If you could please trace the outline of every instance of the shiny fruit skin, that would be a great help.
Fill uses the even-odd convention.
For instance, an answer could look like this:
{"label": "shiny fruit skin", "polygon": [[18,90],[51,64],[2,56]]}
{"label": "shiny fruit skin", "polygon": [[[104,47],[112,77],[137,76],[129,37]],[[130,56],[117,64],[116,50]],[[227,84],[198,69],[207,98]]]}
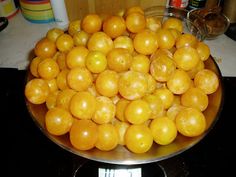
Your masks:
{"label": "shiny fruit skin", "polygon": [[161,82],[165,82],[169,80],[169,79],[175,71],[176,70],[176,66],[174,61],[169,57],[166,55],[160,55],[160,56],[153,60],[150,65],[150,72],[153,77],[157,81]]}
{"label": "shiny fruit skin", "polygon": [[46,128],[49,132],[49,133],[57,136],[62,135],[63,135],[69,132],[71,127],[73,123],[74,118],[72,117],[70,113],[62,108],[56,108],[58,107],[54,108],[53,108],[47,111],[45,118],[45,122]]}
{"label": "shiny fruit skin", "polygon": [[99,96],[97,97],[96,98],[96,108],[94,114],[92,118],[93,121],[98,124],[102,124],[109,123],[114,119],[116,111],[116,106],[115,106],[110,98],[103,96]]}
{"label": "shiny fruit skin", "polygon": [[182,47],[178,49],[175,51],[173,60],[175,61],[177,67],[186,71],[190,70],[197,66],[197,65],[200,60],[200,58],[196,49],[189,46],[187,47]]}
{"label": "shiny fruit skin", "polygon": [[83,91],[87,90],[92,84],[93,80],[93,78],[91,73],[87,68],[77,67],[70,70],[67,75],[67,82],[70,88],[71,88],[77,91]]}
{"label": "shiny fruit skin", "polygon": [[119,137],[118,133],[115,127],[111,124],[100,124],[102,125],[98,125],[98,139],[95,145],[99,150],[105,151],[109,151],[113,149],[118,145],[118,141]]}
{"label": "shiny fruit skin", "polygon": [[196,45],[196,49],[199,55],[201,60],[204,61],[208,59],[210,55],[210,49],[208,45],[202,42],[198,42],[197,47]]}
{"label": "shiny fruit skin", "polygon": [[56,106],[62,108],[66,110],[69,110],[70,105],[70,101],[72,97],[76,94],[76,91],[75,91],[71,89],[67,89],[60,91],[57,95],[56,102]]}
{"label": "shiny fruit skin", "polygon": [[151,116],[152,111],[148,103],[145,101],[141,99],[131,101],[126,107],[125,110],[125,116],[126,120],[132,124],[142,124],[150,118]]}
{"label": "shiny fruit skin", "polygon": [[100,30],[102,27],[102,21],[100,17],[96,14],[89,14],[85,16],[82,21],[81,26],[84,31],[90,34],[100,31]]}
{"label": "shiny fruit skin", "polygon": [[127,106],[130,102],[130,101],[123,98],[122,98],[117,102],[116,107],[116,118],[120,120],[121,121],[125,122],[127,121],[125,117],[125,110]]}
{"label": "shiny fruit skin", "polygon": [[47,96],[46,100],[45,104],[46,102],[46,106],[48,110],[56,107],[56,103],[57,97],[60,92],[59,90],[52,92]]}
{"label": "shiny fruit skin", "polygon": [[148,73],[149,71],[150,65],[150,61],[148,57],[146,55],[138,54],[139,55],[135,55],[132,60],[131,67],[130,65],[130,70],[139,72],[144,73]]}
{"label": "shiny fruit skin", "polygon": [[103,25],[103,30],[106,34],[112,38],[112,39],[120,36],[125,32],[126,28],[125,20],[122,17],[118,16],[112,16],[108,17],[108,18],[104,20]]}
{"label": "shiny fruit skin", "polygon": [[204,61],[200,60],[197,65],[197,66],[192,69],[187,71],[187,72],[191,79],[194,79],[195,75],[200,71],[205,68],[205,66]]}
{"label": "shiny fruit skin", "polygon": [[206,127],[206,120],[204,114],[200,111],[194,108],[184,108],[186,109],[182,109],[177,115],[175,121],[178,132],[185,136],[189,137],[193,137],[201,135],[205,131]]}
{"label": "shiny fruit skin", "polygon": [[48,85],[46,81],[42,79],[33,79],[28,82],[27,83],[25,87],[25,95],[28,101],[34,104],[41,104],[45,102],[47,97],[49,94],[50,93]]}
{"label": "shiny fruit skin", "polygon": [[35,55],[41,58],[48,58],[53,57],[57,50],[56,51],[56,47],[55,42],[52,41],[45,37],[45,38],[42,39],[37,42],[34,48],[34,51]]}
{"label": "shiny fruit skin", "polygon": [[156,33],[157,37],[158,44],[159,48],[164,49],[171,49],[175,44],[175,39],[174,37],[168,29],[158,29]]}
{"label": "shiny fruit skin", "polygon": [[90,93],[86,91],[81,91],[83,92],[78,92],[71,98],[70,105],[70,111],[72,114],[74,116],[79,119],[91,119],[95,111],[96,107],[96,100],[94,96]]}
{"label": "shiny fruit skin", "polygon": [[86,66],[90,72],[95,73],[100,73],[104,71],[107,67],[107,59],[105,54],[101,52],[97,51],[90,51],[87,56],[86,59],[86,63],[85,61]]}
{"label": "shiny fruit skin", "polygon": [[88,42],[87,47],[89,50],[90,51],[98,51],[103,52],[106,56],[108,52],[114,47],[112,39],[105,33],[100,31],[100,32],[93,33],[91,37],[89,38]]}
{"label": "shiny fruit skin", "polygon": [[182,94],[186,92],[190,87],[191,83],[191,80],[189,76],[185,71],[178,69],[177,69],[170,78],[167,82],[167,86],[170,91],[175,94]]}
{"label": "shiny fruit skin", "polygon": [[85,67],[86,58],[89,52],[89,51],[86,47],[82,46],[78,46],[73,48],[67,53],[66,58],[66,63],[68,67],[69,68],[71,69],[77,67]]}
{"label": "shiny fruit skin", "polygon": [[56,47],[57,47],[59,51],[63,52],[67,52],[71,50],[73,48],[74,44],[73,38],[68,34],[63,34],[59,36],[56,41]]}
{"label": "shiny fruit skin", "polygon": [[158,41],[157,36],[153,31],[149,30],[144,30],[136,34],[133,41],[135,50],[141,54],[145,55],[149,55],[155,52],[158,47]]}
{"label": "shiny fruit skin", "polygon": [[125,142],[126,146],[131,152],[141,154],[139,153],[144,153],[148,151],[151,147],[153,143],[153,137],[150,129],[145,125],[130,125],[128,129],[126,130],[125,137]]}
{"label": "shiny fruit skin", "polygon": [[148,87],[147,79],[145,75],[143,73],[132,71],[128,71],[126,72],[121,74],[118,85],[119,93],[125,98],[129,100],[133,100],[138,99],[144,96]]}
{"label": "shiny fruit skin", "polygon": [[65,33],[64,32],[62,29],[58,28],[53,28],[51,29],[47,32],[46,37],[50,40],[54,42],[56,42],[57,38],[61,35]]}
{"label": "shiny fruit skin", "polygon": [[81,21],[79,20],[72,20],[74,21],[70,21],[68,28],[68,33],[72,36],[76,35],[74,34],[81,30]]}
{"label": "shiny fruit skin", "polygon": [[144,96],[143,99],[145,101],[149,104],[149,108],[150,107],[152,112],[150,118],[152,119],[162,116],[164,111],[164,105],[162,101],[157,95],[152,94],[148,94]]}
{"label": "shiny fruit skin", "polygon": [[139,13],[143,15],[144,15],[144,13],[143,9],[139,6],[132,6],[128,8],[127,8],[124,15],[126,18],[129,14],[134,13]]}
{"label": "shiny fruit skin", "polygon": [[124,137],[127,130],[130,125],[128,122],[123,122],[116,120],[114,123],[114,125],[117,131],[119,136],[118,143],[118,144],[123,145],[125,145],[125,139]]}
{"label": "shiny fruit skin", "polygon": [[174,121],[173,121],[167,117],[160,117],[153,120],[152,121],[150,125],[150,129],[152,133],[154,140],[157,144],[164,145],[166,145],[172,143],[175,139],[177,135],[177,129],[175,124]]}
{"label": "shiny fruit skin", "polygon": [[39,77],[38,70],[38,65],[43,59],[39,57],[37,57],[33,58],[33,59],[30,63],[30,70],[31,74],[35,77]]}
{"label": "shiny fruit skin", "polygon": [[201,111],[203,111],[207,108],[208,104],[208,96],[199,88],[191,87],[193,88],[189,88],[185,93],[181,95],[181,103],[183,106],[195,108]]}
{"label": "shiny fruit skin", "polygon": [[89,120],[79,120],[75,119],[70,130],[70,141],[71,143],[76,149],[81,150],[89,150],[95,147],[95,143],[97,142],[98,136],[98,130],[97,126],[93,121]]}
{"label": "shiny fruit skin", "polygon": [[162,25],[160,20],[158,18],[152,17],[146,17],[146,28],[154,32],[158,32],[156,31],[161,28]]}
{"label": "shiny fruit skin", "polygon": [[133,33],[137,33],[140,32],[144,29],[145,29],[146,24],[146,20],[143,14],[135,12],[134,13],[130,13],[126,18],[126,26],[129,31]]}
{"label": "shiny fruit skin", "polygon": [[124,48],[126,49],[132,54],[134,50],[133,43],[132,39],[130,37],[126,36],[120,36],[114,39],[114,48]]}
{"label": "shiny fruit skin", "polygon": [[107,60],[108,68],[114,71],[119,72],[127,71],[130,67],[132,62],[132,56],[128,50],[123,48],[115,48],[108,52],[107,56]]}
{"label": "shiny fruit skin", "polygon": [[77,46],[86,46],[90,36],[90,34],[89,34],[84,31],[80,31],[76,32],[73,36],[74,45]]}
{"label": "shiny fruit skin", "polygon": [[212,71],[208,69],[204,69],[200,71],[195,75],[194,80],[194,82],[195,86],[201,89],[207,94],[211,94],[215,92],[219,86],[219,80],[217,75]]}
{"label": "shiny fruit skin", "polygon": [[166,19],[162,25],[162,28],[167,29],[175,29],[179,31],[181,34],[183,31],[183,26],[182,21],[177,18],[168,18],[167,21]]}
{"label": "shiny fruit skin", "polygon": [[49,58],[42,60],[38,65],[38,73],[41,78],[49,80],[56,78],[57,74],[58,75],[60,71],[60,69],[56,61],[50,58]]}
{"label": "shiny fruit skin", "polygon": [[148,94],[152,94],[155,90],[157,87],[157,83],[155,79],[153,78],[151,74],[146,74],[147,81],[148,87],[146,93]]}
{"label": "shiny fruit skin", "polygon": [[198,42],[197,38],[191,34],[187,33],[185,33],[183,34],[176,39],[176,44],[175,44],[177,49],[183,47],[191,47],[195,48]]}
{"label": "shiny fruit skin", "polygon": [[111,97],[116,96],[118,92],[118,88],[119,74],[118,76],[117,72],[110,70],[106,70],[104,71],[98,75],[95,85],[98,92],[99,93],[104,96]]}
{"label": "shiny fruit skin", "polygon": [[47,83],[49,87],[49,91],[52,92],[53,92],[58,90],[57,82],[55,78],[50,80],[45,80]]}
{"label": "shiny fruit skin", "polygon": [[154,95],[158,96],[162,101],[164,105],[164,108],[167,109],[172,105],[174,100],[174,96],[172,92],[167,88],[159,88],[154,91]]}
{"label": "shiny fruit skin", "polygon": [[56,79],[58,88],[61,90],[68,89],[69,87],[67,80],[67,76],[69,72],[69,70],[68,69],[65,69],[61,70],[61,71],[58,75]]}

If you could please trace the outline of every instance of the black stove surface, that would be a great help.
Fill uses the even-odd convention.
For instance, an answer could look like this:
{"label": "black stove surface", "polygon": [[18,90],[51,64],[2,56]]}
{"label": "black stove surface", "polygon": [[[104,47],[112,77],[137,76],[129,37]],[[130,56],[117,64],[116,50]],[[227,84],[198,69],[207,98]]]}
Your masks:
{"label": "black stove surface", "polygon": [[[36,126],[29,115],[24,100],[24,83],[26,71],[21,71],[14,69],[0,69],[0,77],[1,85],[0,87],[2,103],[4,104],[2,109],[1,120],[4,120],[3,127],[7,121],[7,158],[8,166],[6,174],[13,177],[19,176],[30,177],[44,177],[48,176],[53,177],[68,177],[72,176],[76,168],[82,163],[86,161],[86,159],[81,158],[70,153],[51,142]],[[236,77],[224,77],[223,82],[225,89],[225,100],[223,110],[217,123],[205,138],[195,146],[177,156],[162,162],[164,164],[170,164],[177,161],[184,163],[186,174],[190,177],[208,177],[212,176],[231,177],[235,176],[234,167],[235,152],[236,150],[234,144],[236,132],[235,116],[236,88]],[[150,170],[146,170],[146,176],[150,177],[153,172]],[[183,176],[181,173],[175,176]],[[178,166],[175,168],[183,168]],[[5,145],[6,143],[1,143]]]}

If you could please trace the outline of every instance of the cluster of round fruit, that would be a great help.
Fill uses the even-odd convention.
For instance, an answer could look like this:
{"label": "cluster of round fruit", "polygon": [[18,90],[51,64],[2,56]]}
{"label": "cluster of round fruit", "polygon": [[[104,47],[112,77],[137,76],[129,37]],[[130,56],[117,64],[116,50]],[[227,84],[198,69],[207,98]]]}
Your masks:
{"label": "cluster of round fruit", "polygon": [[209,47],[191,34],[184,33],[182,21],[176,18],[169,18],[163,22],[154,17],[148,17],[144,15],[144,11],[139,7],[131,7],[121,15],[100,16],[96,14],[88,14],[82,20],[72,21],[69,25],[67,33],[55,27],[48,31],[46,36],[37,42],[34,50],[36,57],[30,62],[30,72],[34,77],[26,83],[25,92],[26,99],[33,104],[45,104],[48,109],[45,116],[45,126],[48,132],[56,136],[67,134],[73,147],[80,150],[88,150],[95,147],[103,151],[113,150],[118,144],[126,146],[131,152],[138,153],[148,152],[154,142],[160,145],[167,145],[174,141],[178,133],[188,137],[200,136],[206,130],[206,121],[203,112],[208,106],[208,95],[213,93],[217,90],[219,83],[218,76],[211,70],[204,68],[204,61],[208,59],[210,54]]}

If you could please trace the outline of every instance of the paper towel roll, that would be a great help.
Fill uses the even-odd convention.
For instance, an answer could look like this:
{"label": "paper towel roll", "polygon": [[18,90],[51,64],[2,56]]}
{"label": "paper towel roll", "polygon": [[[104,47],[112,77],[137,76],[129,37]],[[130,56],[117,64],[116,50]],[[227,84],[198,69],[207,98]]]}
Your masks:
{"label": "paper towel roll", "polygon": [[68,26],[69,22],[66,8],[64,0],[51,0],[51,4],[53,11],[55,20],[58,26],[60,26],[66,28]]}

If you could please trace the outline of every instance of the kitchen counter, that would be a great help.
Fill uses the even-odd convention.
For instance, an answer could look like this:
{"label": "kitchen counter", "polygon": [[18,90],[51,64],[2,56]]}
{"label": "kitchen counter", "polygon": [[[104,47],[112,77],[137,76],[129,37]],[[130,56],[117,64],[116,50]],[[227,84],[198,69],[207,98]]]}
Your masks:
{"label": "kitchen counter", "polygon": [[[9,20],[9,24],[7,28],[0,32],[0,67],[5,67],[16,68],[22,70],[26,69],[29,63],[29,56],[37,41],[44,36],[48,30],[52,28],[58,26],[54,23],[42,24],[35,24],[28,21],[24,19],[20,11],[16,16]],[[223,76],[236,76],[236,60],[235,56],[236,52],[236,41],[234,41],[225,35],[222,35],[217,38],[213,40],[207,40],[203,41],[209,45],[211,50],[211,54],[215,59],[221,71]]]}

